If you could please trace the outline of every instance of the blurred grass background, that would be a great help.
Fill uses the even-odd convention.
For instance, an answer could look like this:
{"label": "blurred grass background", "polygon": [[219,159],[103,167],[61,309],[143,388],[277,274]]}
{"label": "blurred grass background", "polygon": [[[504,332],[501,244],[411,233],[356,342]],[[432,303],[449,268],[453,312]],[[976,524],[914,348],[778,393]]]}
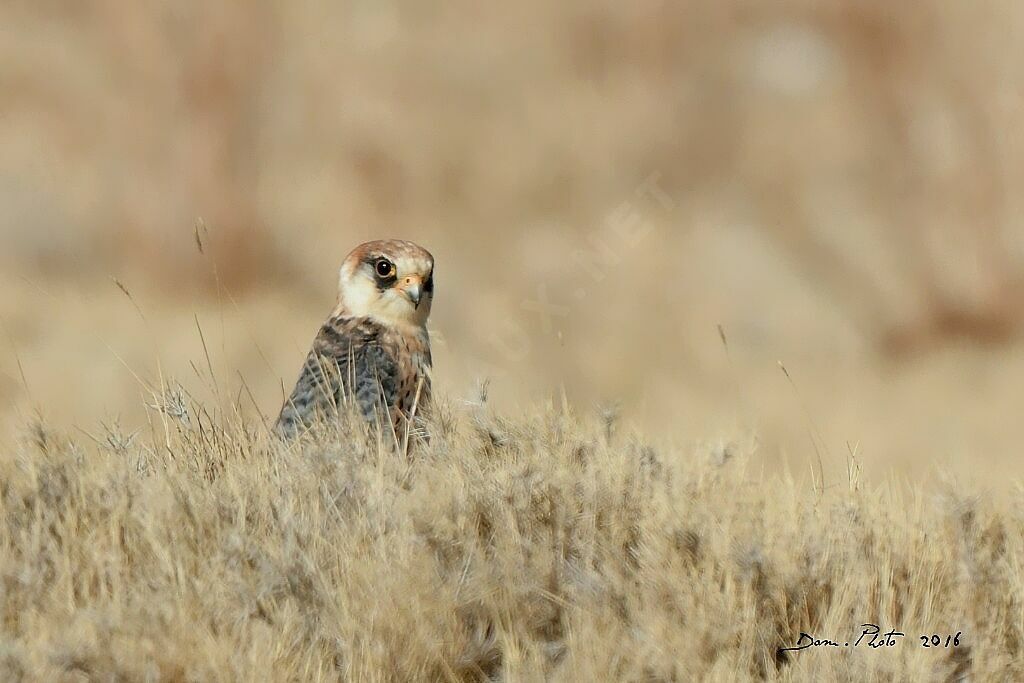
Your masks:
{"label": "blurred grass background", "polygon": [[118,420],[130,431],[145,421],[143,381],[171,378],[199,397],[239,397],[244,410],[273,416],[334,296],[336,268],[353,245],[379,236],[416,239],[434,252],[439,264],[434,323],[438,385],[454,399],[471,395],[479,379],[490,378],[492,401],[508,408],[561,394],[587,410],[615,405],[651,434],[682,441],[756,437],[767,468],[785,464],[800,472],[822,460],[827,486],[845,479],[847,452],[855,449],[871,480],[892,470],[909,480],[928,479],[942,469],[998,487],[1021,473],[1024,280],[1022,101],[1024,5],[1007,1],[894,3],[870,0],[509,3],[484,7],[472,2],[203,2],[12,0],[0,5],[0,417],[8,440],[35,410],[56,423],[83,427]]}

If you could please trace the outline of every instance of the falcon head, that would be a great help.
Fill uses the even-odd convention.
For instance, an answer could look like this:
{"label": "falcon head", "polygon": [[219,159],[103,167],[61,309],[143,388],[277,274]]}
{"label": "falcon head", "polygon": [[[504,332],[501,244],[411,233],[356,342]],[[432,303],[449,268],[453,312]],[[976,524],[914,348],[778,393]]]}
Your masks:
{"label": "falcon head", "polygon": [[368,317],[389,325],[404,326],[411,325],[424,327],[431,310],[434,284],[433,280],[434,258],[429,252],[412,242],[396,240],[384,240],[365,243],[356,248],[346,259],[340,271],[338,312],[357,317]]}

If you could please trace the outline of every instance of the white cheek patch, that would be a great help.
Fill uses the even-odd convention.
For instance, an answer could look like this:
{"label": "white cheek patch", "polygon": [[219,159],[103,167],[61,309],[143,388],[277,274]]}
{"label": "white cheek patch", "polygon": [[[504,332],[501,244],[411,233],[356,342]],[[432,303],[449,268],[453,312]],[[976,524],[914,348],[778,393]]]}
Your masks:
{"label": "white cheek patch", "polygon": [[343,305],[353,315],[362,317],[369,316],[378,303],[381,294],[373,283],[361,278],[355,277],[347,280],[343,279],[341,288]]}
{"label": "white cheek patch", "polygon": [[[340,271],[340,306],[347,314],[358,317],[369,317],[387,325],[424,327],[430,313],[432,296],[428,295],[419,307],[414,306],[406,296],[395,288],[389,288],[382,291],[372,273],[361,268],[361,264],[347,265]],[[395,259],[398,283],[406,276],[417,274],[424,279],[432,270],[433,264],[427,259],[412,257]]]}
{"label": "white cheek patch", "polygon": [[373,313],[391,322],[396,322],[404,320],[409,317],[408,312],[411,306],[410,302],[403,296],[393,289],[389,289],[382,293],[378,303],[377,310]]}

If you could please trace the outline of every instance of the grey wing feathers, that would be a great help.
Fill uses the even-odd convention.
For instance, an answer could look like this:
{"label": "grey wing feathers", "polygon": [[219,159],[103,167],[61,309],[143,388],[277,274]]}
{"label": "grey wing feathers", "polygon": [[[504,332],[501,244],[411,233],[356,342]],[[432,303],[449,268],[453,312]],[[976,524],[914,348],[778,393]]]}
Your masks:
{"label": "grey wing feathers", "polygon": [[274,430],[282,437],[293,438],[302,430],[309,427],[317,420],[337,416],[340,408],[352,399],[366,418],[372,421],[379,406],[393,404],[397,386],[397,363],[380,344],[380,330],[377,325],[365,319],[332,318],[319,331],[292,394],[285,403]]}

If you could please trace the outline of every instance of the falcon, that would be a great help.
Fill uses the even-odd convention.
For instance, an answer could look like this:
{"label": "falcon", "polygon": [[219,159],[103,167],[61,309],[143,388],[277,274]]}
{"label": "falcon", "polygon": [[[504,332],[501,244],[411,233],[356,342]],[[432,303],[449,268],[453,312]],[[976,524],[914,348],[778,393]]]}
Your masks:
{"label": "falcon", "polygon": [[431,358],[429,337],[426,325],[431,310],[434,286],[434,258],[428,251],[410,241],[385,240],[363,243],[347,257],[340,270],[338,303],[330,317],[319,330],[294,389],[282,408],[274,430],[282,437],[292,439],[322,420],[337,419],[346,406],[354,406],[368,422],[395,429],[397,434],[406,433],[418,414],[422,414],[431,397]]}

